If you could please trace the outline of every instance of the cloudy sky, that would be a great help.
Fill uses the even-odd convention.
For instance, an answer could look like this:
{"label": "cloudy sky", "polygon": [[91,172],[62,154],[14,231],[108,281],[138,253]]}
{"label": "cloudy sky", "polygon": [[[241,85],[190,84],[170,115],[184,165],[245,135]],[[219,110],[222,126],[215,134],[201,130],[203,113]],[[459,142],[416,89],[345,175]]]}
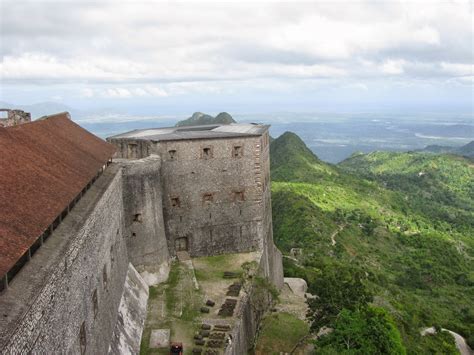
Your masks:
{"label": "cloudy sky", "polygon": [[204,110],[255,111],[399,111],[434,112],[438,111],[472,113],[473,89],[473,6],[471,1],[313,1],[288,3],[268,1],[210,2],[188,1],[82,1],[76,0],[52,1],[0,0],[1,40],[1,76],[0,101],[26,104],[44,101],[54,101],[78,107],[127,107],[148,106],[173,112]]}

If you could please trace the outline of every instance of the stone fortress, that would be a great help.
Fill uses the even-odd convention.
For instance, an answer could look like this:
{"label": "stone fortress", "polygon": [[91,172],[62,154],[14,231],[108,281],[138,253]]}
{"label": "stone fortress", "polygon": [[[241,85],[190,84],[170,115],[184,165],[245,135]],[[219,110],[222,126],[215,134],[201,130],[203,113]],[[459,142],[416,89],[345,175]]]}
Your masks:
{"label": "stone fortress", "polygon": [[[96,354],[109,353],[138,353],[145,319],[149,286],[159,284],[167,279],[171,261],[181,253],[189,254],[190,258],[227,254],[253,252],[258,254],[258,272],[279,289],[283,286],[282,255],[274,245],[272,233],[268,126],[253,124],[212,125],[138,130],[110,137],[104,142],[74,123],[66,113],[43,117],[33,122],[0,129],[0,278],[0,348],[2,353],[51,353],[64,352]],[[225,354],[244,354],[251,344],[255,331],[251,307],[242,303],[241,321],[231,331],[235,341],[225,349]]]}

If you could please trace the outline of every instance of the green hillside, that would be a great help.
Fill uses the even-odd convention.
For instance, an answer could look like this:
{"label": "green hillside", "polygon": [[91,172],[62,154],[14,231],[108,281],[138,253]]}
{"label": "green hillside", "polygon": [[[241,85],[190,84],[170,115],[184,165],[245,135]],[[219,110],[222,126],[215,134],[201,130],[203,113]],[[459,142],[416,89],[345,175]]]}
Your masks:
{"label": "green hillside", "polygon": [[[398,339],[392,330],[400,332],[403,345],[409,354],[428,353],[450,353],[454,349],[449,336],[443,335],[421,337],[418,332],[424,327],[439,325],[462,334],[474,345],[474,311],[471,303],[474,298],[474,166],[467,160],[456,156],[415,153],[377,153],[356,156],[336,166],[322,162],[314,156],[299,138],[291,133],[286,133],[271,143],[272,201],[275,241],[285,254],[295,247],[303,248],[303,256],[298,262],[285,258],[285,273],[290,276],[303,277],[309,282],[310,291],[321,295],[321,299],[314,303],[320,307],[328,288],[321,285],[334,285],[334,294],[326,295],[331,298],[347,290],[355,302],[341,301],[345,317],[351,321],[350,330],[357,324],[368,324],[375,320],[366,317],[373,317],[392,333],[383,335],[390,339]],[[320,353],[341,353],[343,349],[337,347],[337,336],[347,324],[336,318],[327,317],[328,325],[341,327],[340,331],[318,343]],[[372,298],[365,309],[355,298],[363,285]],[[392,350],[380,349],[376,351],[400,353],[398,345],[393,341]],[[354,275],[361,275],[359,287],[346,282],[354,279]],[[315,324],[322,324],[320,315],[316,315]],[[359,345],[359,349],[373,349],[368,345]],[[384,310],[388,312],[387,316],[382,315]],[[347,281],[342,277],[349,274]],[[393,319],[395,328],[390,325]]]}
{"label": "green hillside", "polygon": [[222,112],[218,114],[218,115],[214,117],[210,115],[199,112],[195,112],[192,116],[185,120],[180,121],[175,125],[176,127],[187,126],[205,125],[214,124],[228,124],[236,122],[231,115],[226,112]]}

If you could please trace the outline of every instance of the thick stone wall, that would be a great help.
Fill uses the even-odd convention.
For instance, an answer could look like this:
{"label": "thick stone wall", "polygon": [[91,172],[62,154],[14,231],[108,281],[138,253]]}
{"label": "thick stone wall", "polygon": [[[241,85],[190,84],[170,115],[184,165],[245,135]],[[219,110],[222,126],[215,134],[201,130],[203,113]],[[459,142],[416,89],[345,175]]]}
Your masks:
{"label": "thick stone wall", "polygon": [[[261,137],[247,137],[205,140],[160,142],[153,147],[163,158],[162,176],[163,180],[163,202],[167,236],[171,253],[182,247],[185,242],[191,256],[201,256],[252,251],[259,250],[263,244],[263,236],[260,232],[264,213],[262,192]],[[240,147],[239,157],[234,156],[235,147]]]}
{"label": "thick stone wall", "polygon": [[123,233],[123,216],[122,175],[118,166],[112,165],[101,176],[20,272],[0,298],[1,321],[0,326],[0,347],[3,353],[76,353],[103,354],[107,352],[117,318],[117,311],[122,294],[128,265],[126,245]]}
{"label": "thick stone wall", "polygon": [[162,199],[165,230],[170,255],[175,255],[177,250],[188,250],[191,256],[203,256],[261,250],[264,254],[263,272],[278,287],[283,286],[283,276],[280,253],[275,247],[273,241],[270,180],[269,140],[268,131],[261,136],[165,141],[155,141],[130,138],[109,139],[117,148],[119,157],[130,159],[139,159],[155,153],[162,158],[161,181],[163,190]]}
{"label": "thick stone wall", "polygon": [[161,160],[156,154],[139,160],[121,160],[119,164],[123,167],[124,183],[123,201],[124,207],[124,220],[129,260],[150,286],[166,280],[169,272],[169,255],[164,226],[162,200],[162,189],[160,176]]}
{"label": "thick stone wall", "polygon": [[[251,290],[241,301],[236,314],[237,319],[231,332],[232,338],[232,344],[226,348],[225,355],[235,355],[248,354],[253,346],[257,330],[259,320],[255,308],[251,305],[256,303],[254,301],[256,294]],[[282,256],[278,249],[272,245],[272,251],[268,253],[266,252],[262,253],[259,264],[258,274],[262,277],[267,277],[278,290],[283,286]],[[268,265],[274,266],[278,269],[269,272]],[[266,297],[271,300],[270,292],[266,292]],[[259,297],[263,296],[259,293]]]}
{"label": "thick stone wall", "polygon": [[[120,156],[128,159],[111,165],[95,183],[33,257],[23,268],[0,298],[0,350],[6,353],[104,353],[137,348],[137,338],[141,332],[138,314],[143,310],[128,300],[144,298],[133,294],[133,282],[125,282],[130,261],[149,286],[167,278],[169,257],[179,249],[187,249],[192,256],[200,256],[255,251],[262,252],[259,271],[279,289],[283,284],[283,276],[281,254],[274,245],[272,228],[268,132],[261,136],[220,139],[154,142],[150,141],[116,142]],[[229,348],[230,354],[245,354],[256,332],[256,318],[247,299],[243,304],[237,325],[234,330],[235,345]],[[124,327],[126,319],[137,325]]]}
{"label": "thick stone wall", "polygon": [[140,351],[141,338],[146,317],[147,305],[149,294],[149,289],[147,284],[141,277],[132,264],[129,264],[127,275],[121,300],[118,311],[118,318],[108,353],[111,354],[138,354]]}

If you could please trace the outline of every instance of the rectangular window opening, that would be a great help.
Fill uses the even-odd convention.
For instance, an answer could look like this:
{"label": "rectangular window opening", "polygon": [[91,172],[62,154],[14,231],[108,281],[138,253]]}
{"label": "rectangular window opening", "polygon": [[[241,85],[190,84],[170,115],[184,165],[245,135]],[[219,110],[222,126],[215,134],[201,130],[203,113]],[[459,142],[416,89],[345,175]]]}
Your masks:
{"label": "rectangular window opening", "polygon": [[175,160],[176,158],[176,150],[173,149],[168,151],[169,156],[169,160]]}
{"label": "rectangular window opening", "polygon": [[171,203],[172,207],[180,207],[180,201],[179,197],[171,197]]}
{"label": "rectangular window opening", "polygon": [[212,193],[205,193],[204,195],[203,193],[203,197],[202,199],[203,203],[209,203],[213,202],[214,197]]}
{"label": "rectangular window opening", "polygon": [[241,146],[234,146],[233,149],[233,155],[231,155],[235,158],[239,158],[243,156],[243,147]]}
{"label": "rectangular window opening", "polygon": [[107,265],[104,265],[103,270],[103,287],[106,288],[107,288],[108,277],[107,272]]}
{"label": "rectangular window opening", "polygon": [[233,194],[233,198],[234,202],[240,202],[245,201],[245,197],[243,189],[238,191],[234,191]]}
{"label": "rectangular window opening", "polygon": [[207,159],[212,158],[212,151],[211,147],[204,147],[202,151],[202,157],[203,159]]}

